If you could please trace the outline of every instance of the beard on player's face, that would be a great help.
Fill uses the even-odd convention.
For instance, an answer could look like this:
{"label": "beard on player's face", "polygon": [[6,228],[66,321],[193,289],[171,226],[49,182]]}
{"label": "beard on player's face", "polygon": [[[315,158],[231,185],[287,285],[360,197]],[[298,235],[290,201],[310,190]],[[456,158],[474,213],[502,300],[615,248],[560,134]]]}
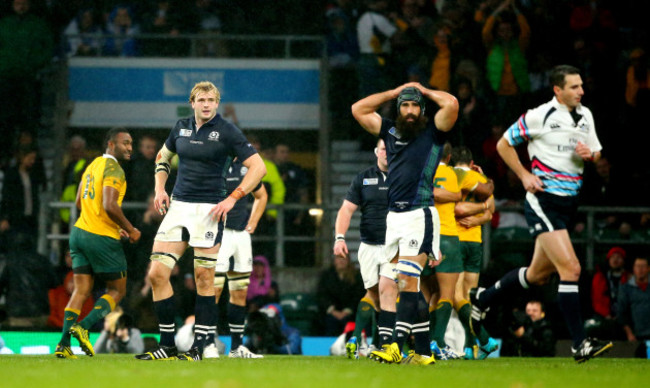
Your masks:
{"label": "beard on player's face", "polygon": [[396,128],[399,133],[402,137],[406,139],[410,139],[414,138],[422,132],[427,124],[428,119],[425,115],[416,116],[412,114],[408,114],[404,116],[398,116],[396,123]]}

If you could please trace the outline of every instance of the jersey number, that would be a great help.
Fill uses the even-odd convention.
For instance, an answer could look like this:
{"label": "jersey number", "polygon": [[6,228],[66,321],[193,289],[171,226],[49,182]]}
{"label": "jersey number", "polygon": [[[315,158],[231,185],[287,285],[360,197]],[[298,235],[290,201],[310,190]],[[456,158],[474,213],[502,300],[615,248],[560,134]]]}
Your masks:
{"label": "jersey number", "polygon": [[93,175],[89,174],[87,175],[86,176],[86,181],[84,190],[82,198],[88,198],[93,199],[95,198],[94,177]]}

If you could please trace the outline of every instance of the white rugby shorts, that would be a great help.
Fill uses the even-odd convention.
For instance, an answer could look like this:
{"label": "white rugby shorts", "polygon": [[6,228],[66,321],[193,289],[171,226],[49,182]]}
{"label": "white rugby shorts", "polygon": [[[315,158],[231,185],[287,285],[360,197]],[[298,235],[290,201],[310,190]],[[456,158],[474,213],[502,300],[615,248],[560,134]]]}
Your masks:
{"label": "white rugby shorts", "polygon": [[244,273],[252,271],[252,258],[251,237],[249,233],[245,231],[241,231],[225,228],[223,232],[222,244],[219,251],[215,272],[220,273],[225,273],[229,271],[230,262],[229,259],[232,255],[234,258],[234,266],[232,270],[236,272]]}
{"label": "white rugby shorts", "polygon": [[432,206],[403,212],[397,212],[389,211],[387,218],[386,246],[385,250],[386,258],[390,261],[397,253],[401,257],[414,257],[424,253],[439,260],[438,256],[440,241],[440,222],[438,213],[436,208]]}
{"label": "white rugby shorts", "polygon": [[385,254],[385,245],[371,245],[362,242],[359,247],[357,256],[360,266],[360,270],[364,284],[365,289],[369,289],[379,283],[379,276],[384,276],[394,281],[397,277],[397,273],[395,269],[395,264],[390,263]]}
{"label": "white rugby shorts", "polygon": [[[219,222],[213,221],[209,212],[216,204],[202,203],[192,203],[173,200],[161,224],[155,237],[155,241],[168,242],[173,242],[188,241],[189,245],[196,248],[211,248],[220,243],[222,239],[223,229],[223,222]],[[189,235],[189,240],[183,238],[183,229],[186,229]]]}

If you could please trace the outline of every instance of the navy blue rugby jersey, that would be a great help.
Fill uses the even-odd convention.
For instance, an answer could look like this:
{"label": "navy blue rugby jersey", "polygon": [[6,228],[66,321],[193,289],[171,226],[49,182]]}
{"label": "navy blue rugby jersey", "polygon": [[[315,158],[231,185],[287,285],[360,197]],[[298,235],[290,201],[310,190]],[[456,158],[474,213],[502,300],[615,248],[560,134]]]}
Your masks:
{"label": "navy blue rugby jersey", "polygon": [[238,128],[217,114],[214,118],[197,130],[194,116],[177,121],[164,145],[171,151],[178,154],[179,162],[177,179],[172,194],[174,199],[186,202],[199,203],[217,203],[223,200],[227,194],[225,176],[234,158],[244,161],[249,157],[257,152]]}
{"label": "navy blue rugby jersey", "polygon": [[386,145],[388,165],[388,195],[389,211],[401,212],[433,206],[433,179],[440,160],[443,146],[446,139],[446,133],[438,130],[431,119],[424,130],[415,139],[409,140],[401,139],[395,127],[395,121],[383,118],[379,136],[383,139]]}
{"label": "navy blue rugby jersey", "polygon": [[[247,206],[251,201],[252,194],[245,197],[237,201],[232,209],[227,213],[227,217],[225,227],[233,230],[244,231],[248,222],[250,213]],[[240,184],[248,169],[237,159],[231,165],[226,175],[226,185],[228,194],[232,193]],[[257,186],[253,190],[253,192],[259,190],[263,183],[259,182]]]}
{"label": "navy blue rugby jersey", "polygon": [[345,199],[359,207],[361,212],[360,233],[362,242],[374,245],[380,245],[385,243],[386,223],[386,216],[388,212],[388,185],[385,174],[376,165],[359,173],[353,180],[349,188]]}

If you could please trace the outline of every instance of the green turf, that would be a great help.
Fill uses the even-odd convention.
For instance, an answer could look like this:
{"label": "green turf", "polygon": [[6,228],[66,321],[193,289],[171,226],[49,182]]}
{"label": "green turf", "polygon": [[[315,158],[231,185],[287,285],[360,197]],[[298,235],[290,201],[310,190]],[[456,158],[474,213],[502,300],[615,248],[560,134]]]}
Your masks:
{"label": "green turf", "polygon": [[324,387],[331,388],[376,386],[397,388],[438,387],[450,388],[463,387],[534,387],[610,387],[617,388],[646,386],[650,380],[650,361],[639,359],[595,359],[579,365],[569,358],[532,359],[528,358],[503,358],[480,361],[441,361],[432,366],[394,365],[379,364],[367,359],[353,361],[340,357],[268,356],[262,360],[220,358],[191,363],[176,361],[145,362],[136,360],[130,355],[98,355],[93,358],[81,356],[76,360],[57,359],[53,356],[0,356],[0,388],[58,387],[113,388],[144,387],[232,388],[245,387],[269,388],[280,387]]}

